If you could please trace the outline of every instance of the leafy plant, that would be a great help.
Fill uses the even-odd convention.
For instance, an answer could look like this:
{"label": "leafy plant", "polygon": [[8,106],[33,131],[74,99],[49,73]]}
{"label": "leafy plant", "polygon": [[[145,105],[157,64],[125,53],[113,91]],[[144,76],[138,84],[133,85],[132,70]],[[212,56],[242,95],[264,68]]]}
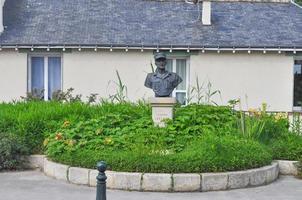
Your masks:
{"label": "leafy plant", "polygon": [[292,120],[292,124],[291,122],[290,128],[293,133],[297,135],[301,135],[302,137],[302,123],[301,114],[299,113],[294,113],[292,117],[293,117]]}
{"label": "leafy plant", "polygon": [[74,90],[74,88],[68,88],[66,92],[59,90],[58,90],[54,92],[53,92],[52,96],[52,100],[54,101],[63,102],[70,102],[68,103],[77,102],[81,102],[82,95],[76,94],[78,95],[73,96],[73,94],[72,94]]}
{"label": "leafy plant", "polygon": [[27,102],[34,101],[43,101],[44,99],[44,90],[37,89],[33,89],[32,92],[27,92],[25,97],[21,96],[20,98],[25,101]]}
{"label": "leafy plant", "polygon": [[116,69],[116,73],[118,81],[117,82],[113,81],[113,82],[116,86],[117,87],[116,92],[115,94],[111,95],[109,95],[109,99],[113,102],[116,102],[121,103],[126,102],[127,98],[127,87],[122,81],[118,71]]}
{"label": "leafy plant", "polygon": [[212,90],[212,83],[208,81],[207,83],[203,82],[204,83],[200,84],[198,76],[196,76],[195,83],[196,85],[191,87],[188,93],[187,101],[189,105],[195,97],[196,101],[196,103],[198,104],[215,105],[219,105],[214,101],[211,99],[218,94],[219,94],[221,98],[221,92],[218,90]]}
{"label": "leafy plant", "polygon": [[86,98],[88,99],[87,103],[90,104],[96,103],[98,94],[96,93],[91,93],[93,94],[89,94],[91,95]]}
{"label": "leafy plant", "polygon": [[292,134],[288,134],[279,138],[273,139],[269,145],[269,146],[272,150],[274,158],[274,159],[293,160],[298,160],[301,158],[302,152],[302,137]]}
{"label": "leafy plant", "polygon": [[239,114],[238,127],[239,125],[239,132],[242,133],[243,136],[248,139],[254,139],[259,140],[262,133],[265,127],[265,121],[264,121],[259,118],[255,116],[249,116],[244,113],[245,112],[240,111]]}
{"label": "leafy plant", "polygon": [[[266,147],[254,141],[246,140],[229,136],[218,137],[213,135],[206,135],[190,143],[190,145],[181,152],[174,152],[164,148],[162,139],[154,138],[154,141],[160,141],[154,146],[146,140],[141,138],[133,144],[136,147],[129,150],[125,149],[114,149],[106,148],[102,150],[95,150],[84,146],[80,149],[70,151],[67,147],[62,149],[61,153],[49,153],[48,156],[55,161],[74,166],[78,166],[91,168],[95,166],[96,161],[101,159],[105,160],[110,164],[109,169],[117,171],[142,172],[186,173],[191,172],[201,173],[202,172],[215,172],[239,170],[258,167],[269,164],[272,159],[270,154]],[[159,133],[164,134],[162,130],[155,136],[160,136]],[[145,137],[149,138],[146,134]]]}
{"label": "leafy plant", "polygon": [[5,170],[14,170],[21,169],[25,167],[25,163],[24,159],[22,159],[23,156],[28,154],[27,148],[24,145],[17,137],[12,135],[13,134],[1,133],[0,131],[0,171]]}

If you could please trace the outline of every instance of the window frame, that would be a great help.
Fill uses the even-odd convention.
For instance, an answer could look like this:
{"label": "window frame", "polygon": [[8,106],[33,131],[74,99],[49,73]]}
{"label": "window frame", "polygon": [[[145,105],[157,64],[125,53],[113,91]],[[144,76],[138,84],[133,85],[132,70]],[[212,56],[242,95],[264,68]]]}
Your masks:
{"label": "window frame", "polygon": [[[302,56],[295,56],[293,60],[292,75],[293,77],[292,82],[293,80],[292,97],[292,110],[295,111],[300,111],[301,113],[302,109],[302,106],[296,106],[294,105],[295,89],[295,84],[294,86],[295,80],[295,61],[300,60],[298,61],[302,61]],[[301,68],[302,70],[302,67]]]}
{"label": "window frame", "polygon": [[31,63],[32,65],[32,57],[43,57],[44,61],[44,101],[49,101],[48,96],[49,95],[48,88],[48,61],[49,57],[60,57],[61,61],[61,78],[60,76],[61,84],[61,88],[59,89],[63,90],[63,54],[61,53],[30,53],[29,55],[28,53],[27,70],[27,92],[32,92],[31,86],[32,86],[31,80],[32,80],[31,74],[32,68]]}
{"label": "window frame", "polygon": [[186,89],[184,90],[178,90],[175,88],[172,93],[172,97],[175,97],[176,99],[176,93],[179,92],[185,92],[185,104],[183,105],[187,105],[188,101],[188,95],[190,79],[190,57],[188,56],[167,56],[167,60],[172,60],[172,72],[176,73],[176,63],[178,59],[182,60],[186,60]]}

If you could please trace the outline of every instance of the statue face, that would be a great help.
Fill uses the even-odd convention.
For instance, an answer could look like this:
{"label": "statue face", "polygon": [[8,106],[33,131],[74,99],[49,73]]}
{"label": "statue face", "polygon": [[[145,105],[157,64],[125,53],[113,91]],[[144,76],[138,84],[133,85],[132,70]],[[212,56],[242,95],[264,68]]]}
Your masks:
{"label": "statue face", "polygon": [[167,60],[164,58],[160,58],[156,60],[155,61],[155,65],[160,69],[165,69],[166,63],[167,65]]}

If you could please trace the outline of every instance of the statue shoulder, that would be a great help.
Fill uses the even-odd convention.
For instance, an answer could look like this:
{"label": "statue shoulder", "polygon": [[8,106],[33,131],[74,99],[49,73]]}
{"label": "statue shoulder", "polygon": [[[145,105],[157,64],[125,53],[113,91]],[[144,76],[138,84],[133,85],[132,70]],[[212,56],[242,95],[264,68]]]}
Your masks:
{"label": "statue shoulder", "polygon": [[155,73],[148,73],[147,75],[147,79],[148,78],[152,77]]}
{"label": "statue shoulder", "polygon": [[177,73],[171,72],[169,73],[171,73],[173,77],[180,77]]}

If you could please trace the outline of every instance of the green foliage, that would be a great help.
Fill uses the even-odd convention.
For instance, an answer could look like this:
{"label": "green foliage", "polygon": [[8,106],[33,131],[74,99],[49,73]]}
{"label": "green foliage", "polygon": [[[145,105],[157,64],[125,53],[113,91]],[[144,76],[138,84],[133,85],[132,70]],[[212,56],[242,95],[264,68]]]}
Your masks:
{"label": "green foliage", "polygon": [[302,0],[296,0],[295,2],[300,5],[302,5]]}
{"label": "green foliage", "polygon": [[116,90],[115,94],[109,96],[109,99],[113,102],[123,103],[126,102],[127,98],[127,86],[123,83],[119,73],[116,69],[116,73],[118,81],[116,82],[117,81],[112,81],[116,86],[117,87]]}
{"label": "green foliage", "polygon": [[31,151],[31,153],[41,153],[43,140],[45,139],[44,135],[48,132],[55,132],[61,125],[64,121],[68,120],[72,122],[84,121],[84,120],[96,118],[99,116],[106,115],[109,113],[113,113],[120,112],[130,116],[137,117],[150,114],[151,115],[148,107],[141,104],[136,106],[136,105],[128,103],[121,104],[117,106],[111,103],[104,102],[102,105],[89,105],[79,102],[70,103],[50,102],[21,102],[13,104],[0,104],[0,132],[9,132],[19,137]]}
{"label": "green foliage", "polygon": [[273,139],[279,138],[283,135],[288,133],[289,123],[287,119],[283,117],[278,114],[267,114],[266,112],[256,111],[250,111],[248,114],[241,111],[239,111],[238,124],[238,130],[243,136],[243,137],[256,140],[262,143],[268,143]]}
{"label": "green foliage", "polygon": [[[191,104],[185,107],[177,106],[175,110],[175,117],[173,121],[167,121],[167,128],[154,127],[151,117],[151,108],[143,102],[135,103],[122,102],[117,104],[103,99],[102,103],[90,105],[82,102],[67,102],[53,101],[49,102],[37,101],[22,102],[6,104],[0,104],[0,132],[7,132],[11,133],[28,148],[30,153],[41,153],[43,149],[42,143],[44,142],[46,152],[48,156],[57,161],[78,166],[93,167],[97,160],[104,159],[111,164],[112,169],[117,170],[159,172],[186,172],[235,170],[255,167],[267,164],[271,161],[272,152],[274,159],[288,159],[297,160],[299,155],[301,155],[302,143],[301,137],[288,131],[289,125],[286,118],[278,114],[269,114],[259,111],[252,112],[244,115],[244,130],[238,128],[238,121],[242,120],[240,113],[227,106],[219,106]],[[180,167],[182,161],[187,164]]]}
{"label": "green foliage", "polygon": [[187,102],[189,104],[191,103],[193,99],[196,99],[196,103],[198,104],[213,105],[218,105],[214,100],[213,102],[213,97],[219,94],[219,95],[221,99],[221,92],[218,90],[213,90],[212,87],[213,87],[211,82],[210,81],[204,82],[201,84],[197,75],[195,81],[196,81],[194,86],[191,86],[191,87],[188,93]]}
{"label": "green foliage", "polygon": [[289,134],[280,138],[273,140],[269,145],[272,150],[274,158],[274,159],[289,160],[298,160],[301,158],[302,154],[302,137],[293,134]]}
{"label": "green foliage", "polygon": [[292,132],[297,135],[301,135],[302,137],[302,124],[301,113],[294,113],[293,116],[292,122],[290,127]]}
{"label": "green foliage", "polygon": [[224,106],[199,105],[195,104],[191,104],[185,107],[180,107],[175,110],[175,119],[169,123],[167,127],[169,131],[175,134],[180,133],[184,134],[192,138],[199,135],[210,132],[217,134],[229,134],[234,133],[236,121],[236,117],[234,113],[230,107]]}
{"label": "green foliage", "polygon": [[[226,136],[220,137],[212,135],[205,135],[193,142],[183,151],[178,153],[163,149],[155,149],[155,146],[146,146],[146,144],[141,144],[130,150],[117,150],[113,151],[106,149],[98,151],[83,147],[84,148],[73,151],[66,149],[61,152],[54,153],[54,152],[48,154],[49,157],[55,161],[75,166],[79,166],[91,168],[95,168],[95,163],[100,160],[105,160],[110,164],[109,169],[111,170],[135,172],[133,171],[146,172],[165,172],[169,173],[190,172],[194,172],[198,173],[203,172],[215,172],[239,170],[258,167],[269,164],[271,161],[271,155],[264,146],[254,141],[246,140],[234,137]],[[159,148],[163,142],[159,139]],[[258,152],[256,154],[252,152]]]}
{"label": "green foliage", "polygon": [[74,88],[70,88],[65,92],[60,90],[56,91],[52,94],[52,99],[53,101],[64,102],[70,102],[68,103],[77,102],[81,102],[82,95],[75,95],[75,96],[72,94],[74,90]]}
{"label": "green foliage", "polygon": [[24,168],[24,161],[22,160],[22,156],[27,154],[28,153],[27,149],[19,139],[11,134],[3,133],[0,132],[0,171],[5,170],[15,170]]}
{"label": "green foliage", "polygon": [[[222,107],[203,105],[197,105],[193,104],[185,107],[177,107],[174,122],[168,122],[168,126],[165,128],[154,127],[151,118],[150,108],[143,105],[138,105],[139,109],[145,112],[123,112],[121,108],[122,104],[117,105],[107,104],[112,108],[116,108],[116,111],[112,110],[94,119],[82,121],[75,123],[65,121],[55,133],[49,133],[49,137],[43,142],[47,149],[46,153],[53,160],[76,166],[89,167],[94,167],[96,161],[103,159],[110,163],[111,169],[121,171],[164,172],[196,172],[236,170],[256,167],[271,163],[271,155],[266,147],[253,140],[239,139],[241,138],[234,135],[236,120],[236,116],[229,107]],[[127,111],[134,110],[132,108]]]}

